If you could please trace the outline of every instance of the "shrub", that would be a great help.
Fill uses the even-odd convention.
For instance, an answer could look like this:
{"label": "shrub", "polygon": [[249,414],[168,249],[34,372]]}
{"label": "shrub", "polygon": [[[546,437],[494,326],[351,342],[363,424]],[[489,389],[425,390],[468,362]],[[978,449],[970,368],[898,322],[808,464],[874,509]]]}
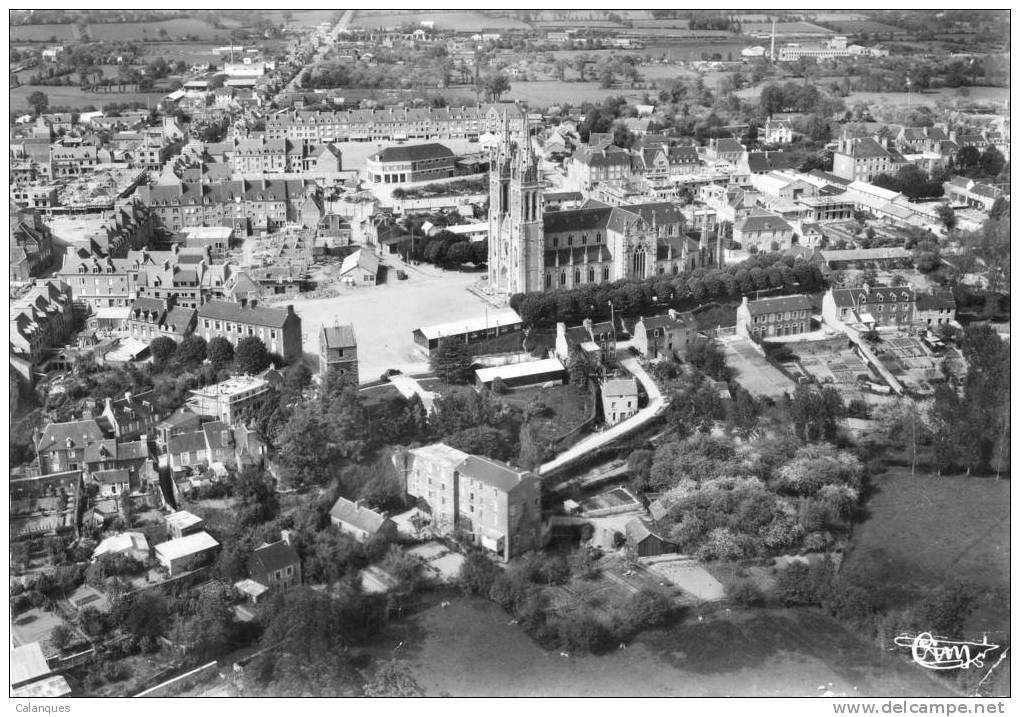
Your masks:
{"label": "shrub", "polygon": [[747,607],[757,607],[765,604],[765,596],[758,586],[753,582],[749,580],[740,580],[735,582],[729,587],[727,591],[729,598],[738,604]]}
{"label": "shrub", "polygon": [[656,590],[648,588],[643,588],[630,597],[624,609],[624,623],[635,631],[648,628],[660,627],[668,623],[674,612],[674,607],[672,602],[667,596]]}
{"label": "shrub", "polygon": [[504,381],[501,377],[498,376],[493,379],[491,387],[493,392],[499,395],[503,395],[509,392],[509,389]]}

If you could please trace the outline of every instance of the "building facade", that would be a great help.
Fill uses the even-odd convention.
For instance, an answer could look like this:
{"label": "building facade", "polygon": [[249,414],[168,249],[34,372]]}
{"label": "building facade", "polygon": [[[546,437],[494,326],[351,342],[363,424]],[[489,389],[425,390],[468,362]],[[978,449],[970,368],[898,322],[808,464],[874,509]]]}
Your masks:
{"label": "building facade", "polygon": [[736,328],[737,334],[756,341],[768,338],[804,333],[810,330],[811,301],[804,295],[792,295],[749,301],[746,295],[737,310],[737,321]]}
{"label": "building facade", "polygon": [[319,374],[324,377],[330,371],[338,371],[342,374],[353,377],[354,384],[358,384],[358,364],[357,343],[353,326],[337,324],[333,326],[324,326],[320,329],[319,340]]}
{"label": "building facade", "polygon": [[299,359],[302,354],[301,320],[290,304],[284,309],[264,307],[243,300],[239,303],[212,300],[199,307],[195,332],[207,341],[221,335],[235,346],[242,338],[250,336],[259,337],[270,352],[278,354],[287,362]]}

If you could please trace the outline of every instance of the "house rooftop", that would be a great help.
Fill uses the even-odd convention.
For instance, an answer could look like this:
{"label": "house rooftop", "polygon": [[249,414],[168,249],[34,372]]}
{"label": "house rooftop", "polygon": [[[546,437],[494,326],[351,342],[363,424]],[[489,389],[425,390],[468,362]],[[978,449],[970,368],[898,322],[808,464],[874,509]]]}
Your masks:
{"label": "house rooftop", "polygon": [[219,546],[218,542],[208,533],[203,531],[161,543],[154,547],[155,551],[169,560],[173,560],[189,556]]}
{"label": "house rooftop", "polygon": [[486,485],[505,492],[511,492],[529,472],[522,469],[513,467],[503,462],[479,456],[470,455],[459,465],[459,472],[466,478],[477,480]]}

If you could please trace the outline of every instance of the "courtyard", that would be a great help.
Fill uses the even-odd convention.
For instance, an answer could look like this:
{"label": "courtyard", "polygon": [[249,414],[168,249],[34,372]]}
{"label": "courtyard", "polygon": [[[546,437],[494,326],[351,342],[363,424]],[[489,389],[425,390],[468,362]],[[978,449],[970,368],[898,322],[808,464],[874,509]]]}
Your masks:
{"label": "courtyard", "polygon": [[395,269],[403,269],[409,275],[406,281],[395,280],[395,271],[389,272],[389,280],[385,283],[370,287],[339,287],[339,296],[320,299],[295,299],[287,301],[301,318],[305,357],[317,365],[320,327],[338,322],[353,325],[358,346],[360,380],[364,383],[375,380],[388,369],[395,369],[405,373],[420,373],[428,371],[427,357],[413,343],[412,330],[423,326],[482,315],[490,306],[467,289],[481,278],[478,273],[446,271],[427,265],[411,266],[394,257],[387,257]]}

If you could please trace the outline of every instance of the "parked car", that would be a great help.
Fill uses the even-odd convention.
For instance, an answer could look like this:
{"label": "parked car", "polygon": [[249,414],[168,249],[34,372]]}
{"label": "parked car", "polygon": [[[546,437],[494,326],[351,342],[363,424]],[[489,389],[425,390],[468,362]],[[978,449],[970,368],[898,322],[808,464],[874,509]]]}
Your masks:
{"label": "parked car", "polygon": [[406,280],[408,277],[406,272],[402,270],[397,270],[396,275],[399,281],[400,280]]}

